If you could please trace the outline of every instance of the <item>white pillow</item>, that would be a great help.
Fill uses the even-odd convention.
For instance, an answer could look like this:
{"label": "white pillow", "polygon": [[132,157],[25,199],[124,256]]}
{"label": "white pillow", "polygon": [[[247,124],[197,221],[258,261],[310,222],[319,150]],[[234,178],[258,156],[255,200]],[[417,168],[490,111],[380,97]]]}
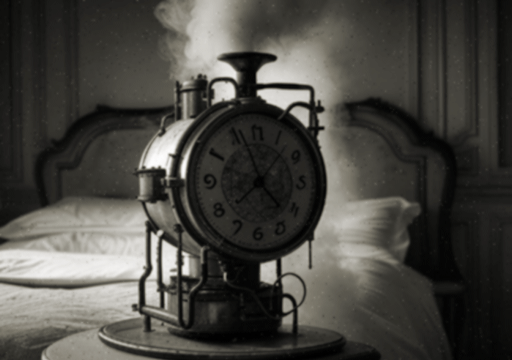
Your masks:
{"label": "white pillow", "polygon": [[[145,260],[145,222],[147,218],[140,203],[136,200],[114,199],[94,197],[69,197],[49,206],[19,217],[0,229],[0,237],[10,240],[0,245],[0,281],[41,286],[81,286],[116,281],[135,280],[140,278]],[[164,242],[162,253],[163,268],[167,271],[176,267],[176,248]],[[155,266],[157,238],[153,234],[151,256],[153,265]],[[189,258],[185,257],[185,274]]]}
{"label": "white pillow", "polygon": [[145,227],[144,223],[147,219],[139,202],[135,200],[92,197],[69,197],[47,207],[31,212],[12,221],[0,229],[0,238],[9,240],[0,246],[0,250],[13,249],[24,249],[38,251],[88,253],[139,256],[144,254]]}
{"label": "white pillow", "polygon": [[382,198],[348,202],[340,206],[335,205],[326,208],[327,216],[322,220],[323,228],[319,228],[319,233],[336,234],[338,241],[338,249],[343,256],[354,257],[379,257],[386,260],[403,262],[405,258],[410,242],[407,226],[422,212],[419,204],[410,202],[400,197]]}
{"label": "white pillow", "polygon": [[[66,232],[44,235],[26,240],[8,241],[0,245],[0,250],[22,249],[34,251],[61,252],[99,254],[121,255],[134,256],[143,256],[145,252],[145,233],[139,233],[125,234],[121,233],[79,232],[64,231]],[[154,235],[151,242],[156,245],[156,238]]]}
{"label": "white pillow", "polygon": [[12,241],[28,240],[44,236],[66,232],[78,233],[82,232],[93,233],[93,232],[122,234],[135,233],[139,234],[144,233],[144,224],[147,219],[139,202],[135,200],[92,197],[67,197],[58,202],[15,219],[0,229],[0,237]]}
{"label": "white pillow", "polygon": [[[141,257],[125,256],[52,252],[21,250],[1,250],[0,255],[0,281],[21,285],[40,286],[75,287],[95,285],[112,282],[139,280],[143,272],[144,259]],[[155,272],[154,270],[151,277],[154,278]]]}

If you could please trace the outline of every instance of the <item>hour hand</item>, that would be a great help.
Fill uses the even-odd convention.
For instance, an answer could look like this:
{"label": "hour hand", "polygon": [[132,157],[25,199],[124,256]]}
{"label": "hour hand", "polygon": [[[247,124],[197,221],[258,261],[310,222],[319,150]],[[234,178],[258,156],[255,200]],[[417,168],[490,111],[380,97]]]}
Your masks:
{"label": "hour hand", "polygon": [[277,208],[281,207],[280,206],[280,204],[271,193],[270,191],[266,189],[267,188],[263,186],[262,188],[273,201],[276,205]]}
{"label": "hour hand", "polygon": [[235,203],[238,204],[242,202],[256,187],[257,186],[254,186],[243,195],[239,199],[235,199]]}

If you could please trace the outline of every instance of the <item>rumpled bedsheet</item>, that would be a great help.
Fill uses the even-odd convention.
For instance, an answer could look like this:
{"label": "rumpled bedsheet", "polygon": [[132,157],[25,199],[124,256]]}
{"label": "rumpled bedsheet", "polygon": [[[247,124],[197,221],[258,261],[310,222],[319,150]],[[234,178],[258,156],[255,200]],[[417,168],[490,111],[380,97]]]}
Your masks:
{"label": "rumpled bedsheet", "polygon": [[[139,316],[137,312],[132,311],[131,305],[138,302],[138,286],[136,281],[71,289],[55,288],[35,288],[6,284],[0,284],[0,359],[4,360],[39,360],[44,349],[54,342],[69,335],[118,321]],[[158,295],[154,282],[148,282],[146,295],[148,304],[158,305]]]}

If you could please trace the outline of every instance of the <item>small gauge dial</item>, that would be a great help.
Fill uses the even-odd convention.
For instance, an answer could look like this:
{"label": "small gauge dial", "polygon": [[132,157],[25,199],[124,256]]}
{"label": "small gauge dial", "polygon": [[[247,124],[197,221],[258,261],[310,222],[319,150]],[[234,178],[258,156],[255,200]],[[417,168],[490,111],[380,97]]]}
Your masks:
{"label": "small gauge dial", "polygon": [[309,134],[301,133],[294,127],[263,114],[241,114],[226,121],[204,140],[197,158],[197,163],[192,170],[193,187],[200,211],[207,226],[221,237],[233,244],[244,249],[263,250],[267,251],[280,247],[301,236],[311,219],[315,202],[322,192],[317,183],[316,169],[312,145],[303,139]]}

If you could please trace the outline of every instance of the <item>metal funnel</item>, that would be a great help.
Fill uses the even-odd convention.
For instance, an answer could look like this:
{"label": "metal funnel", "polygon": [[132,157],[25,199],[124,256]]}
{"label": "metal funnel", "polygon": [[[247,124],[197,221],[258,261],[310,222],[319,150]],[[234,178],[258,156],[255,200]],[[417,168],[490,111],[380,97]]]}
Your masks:
{"label": "metal funnel", "polygon": [[254,86],[256,83],[256,73],[264,64],[275,61],[278,57],[272,54],[255,52],[234,52],[232,53],[225,53],[218,56],[218,60],[223,61],[231,65],[237,72],[237,81],[239,88],[239,93],[240,97],[256,97],[256,90]]}

